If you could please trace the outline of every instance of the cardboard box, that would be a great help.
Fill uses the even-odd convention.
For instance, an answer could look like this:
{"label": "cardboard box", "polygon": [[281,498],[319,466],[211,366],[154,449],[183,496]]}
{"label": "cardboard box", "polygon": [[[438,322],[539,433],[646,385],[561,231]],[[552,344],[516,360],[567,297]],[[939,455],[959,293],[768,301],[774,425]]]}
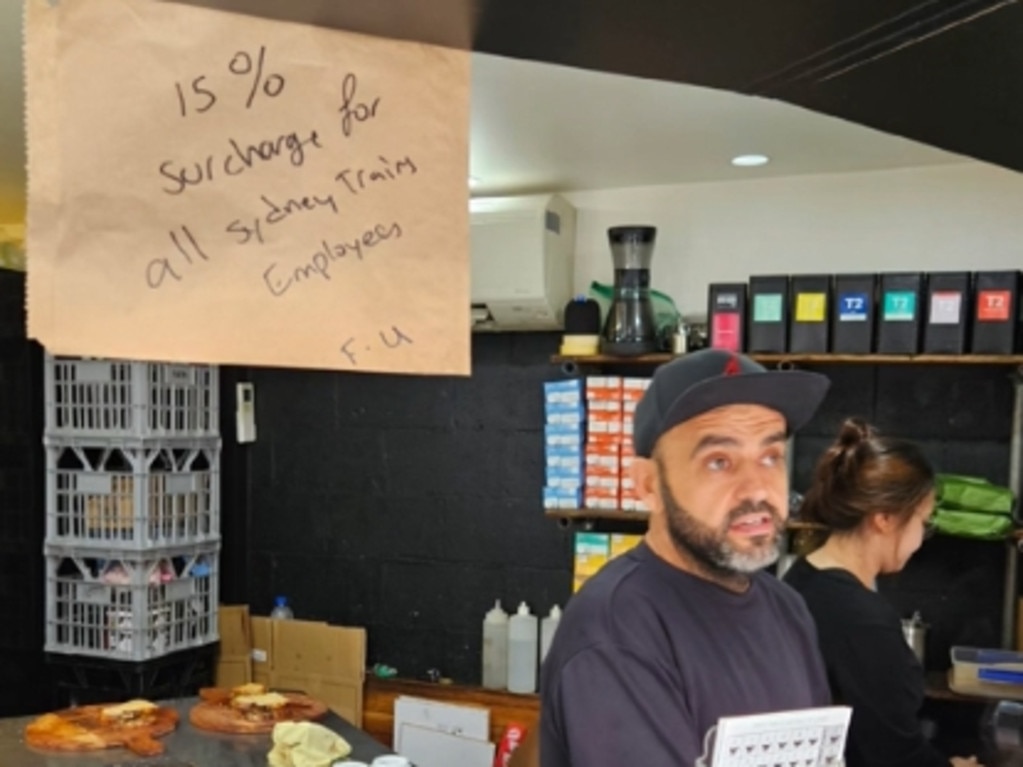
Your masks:
{"label": "cardboard box", "polygon": [[301,691],[326,703],[332,711],[357,726],[361,725],[366,656],[366,629],[331,626],[324,623],[290,620],[271,621],[271,687],[275,689]]}
{"label": "cardboard box", "polygon": [[218,609],[218,627],[220,639],[220,655],[231,657],[240,656],[249,657],[252,645],[251,624],[248,605],[220,605]]}
{"label": "cardboard box", "polygon": [[831,277],[826,275],[793,275],[790,284],[790,299],[791,303],[789,337],[789,352],[810,354],[829,352],[830,340],[829,308],[831,300]]}
{"label": "cardboard box", "polygon": [[923,348],[924,353],[943,354],[962,354],[966,352],[969,323],[971,316],[971,274],[967,272],[942,272],[928,274],[927,303],[925,317]]}
{"label": "cardboard box", "polygon": [[271,630],[271,620],[267,617],[259,617],[253,616],[250,621],[252,644],[251,659],[252,681],[270,687],[271,679],[272,637]]}
{"label": "cardboard box", "polygon": [[249,610],[247,605],[220,605],[218,609],[218,628],[220,639],[219,654],[215,671],[214,684],[219,687],[232,687],[252,682],[252,665],[251,660],[252,640]]}
{"label": "cardboard box", "polygon": [[973,320],[970,351],[979,354],[1012,354],[1019,349],[1023,340],[1023,305],[1020,301],[1021,274],[1018,270],[997,272],[978,272],[975,276],[975,308]]}
{"label": "cardboard box", "polygon": [[579,532],[575,534],[574,551],[573,582],[573,593],[578,591],[587,580],[598,572],[610,559],[610,542],[608,534],[600,533]]}
{"label": "cardboard box", "polygon": [[621,555],[626,553],[638,545],[643,539],[643,535],[638,535],[614,533],[610,535],[609,550],[609,559],[613,559]]}
{"label": "cardboard box", "polygon": [[263,684],[274,690],[303,692],[326,703],[331,710],[357,726],[361,726],[366,657],[366,629],[333,626],[320,622],[292,620],[275,620],[254,616],[251,620],[252,634],[252,681]]}
{"label": "cardboard box", "polygon": [[[545,469],[546,483],[543,489],[543,503],[545,509],[575,509],[580,507],[582,502],[581,490],[583,481],[583,446],[586,431],[585,416],[584,382],[580,378],[571,381],[551,382],[545,384],[545,407],[547,418],[545,425]],[[568,418],[565,413],[575,413],[578,417]]]}
{"label": "cardboard box", "polygon": [[878,308],[877,352],[884,354],[915,354],[919,352],[922,326],[922,298],[924,287],[924,276],[920,273],[886,273],[881,275],[880,292]]}
{"label": "cardboard box", "polygon": [[618,376],[590,376],[585,379],[585,390],[589,408],[594,406],[589,402],[593,400],[614,401],[620,401],[622,396],[622,378]]}
{"label": "cardboard box", "polygon": [[846,274],[834,276],[834,299],[832,303],[832,352],[838,354],[870,354],[874,349],[874,335],[876,316],[876,301],[877,279],[873,274]]}
{"label": "cardboard box", "polygon": [[708,302],[709,346],[713,348],[736,352],[744,351],[746,340],[745,335],[747,306],[746,283],[717,283],[709,285]]}
{"label": "cardboard box", "polygon": [[780,276],[754,276],[750,278],[749,334],[747,350],[752,353],[780,353],[788,351],[789,279],[785,274]]}

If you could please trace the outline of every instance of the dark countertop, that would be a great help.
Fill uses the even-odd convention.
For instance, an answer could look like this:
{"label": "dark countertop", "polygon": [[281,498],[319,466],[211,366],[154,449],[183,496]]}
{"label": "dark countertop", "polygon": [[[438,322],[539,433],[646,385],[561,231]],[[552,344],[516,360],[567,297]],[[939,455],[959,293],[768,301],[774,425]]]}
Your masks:
{"label": "dark countertop", "polygon": [[[188,721],[188,713],[197,698],[161,702],[177,709],[181,718],[175,732],[159,740],[165,744],[165,754],[146,759],[120,749],[68,754],[36,751],[25,746],[22,735],[24,728],[35,716],[0,719],[0,765],[15,767],[266,767],[271,741],[270,735],[223,735],[195,729]],[[318,722],[342,736],[354,749],[348,758],[369,763],[377,756],[393,753],[367,734],[331,712]]]}

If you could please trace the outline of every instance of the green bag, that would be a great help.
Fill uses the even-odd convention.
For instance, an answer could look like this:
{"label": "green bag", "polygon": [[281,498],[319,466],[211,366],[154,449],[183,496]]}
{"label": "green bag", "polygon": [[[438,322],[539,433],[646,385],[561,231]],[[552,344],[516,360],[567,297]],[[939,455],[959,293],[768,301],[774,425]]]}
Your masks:
{"label": "green bag", "polygon": [[992,484],[981,478],[959,475],[939,474],[936,479],[936,506],[933,521],[938,533],[954,536],[987,540],[997,540],[1006,538],[1014,527],[1013,512],[1015,499],[1010,489]]}
{"label": "green bag", "polygon": [[[667,329],[674,330],[678,324],[680,314],[673,300],[664,293],[651,289],[650,294],[657,327],[659,333]],[[592,281],[589,289],[590,297],[597,302],[601,312],[602,321],[606,318],[612,304],[614,292],[614,285],[605,285],[596,281]]]}

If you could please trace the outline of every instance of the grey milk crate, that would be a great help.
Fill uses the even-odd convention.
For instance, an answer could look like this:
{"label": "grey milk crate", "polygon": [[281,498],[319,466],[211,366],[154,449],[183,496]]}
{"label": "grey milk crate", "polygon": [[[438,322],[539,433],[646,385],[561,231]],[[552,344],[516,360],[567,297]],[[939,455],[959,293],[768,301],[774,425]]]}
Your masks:
{"label": "grey milk crate", "polygon": [[219,543],[200,546],[154,550],[141,556],[119,552],[86,551],[50,545],[46,546],[46,623],[45,652],[89,656],[112,660],[143,661],[219,641],[217,626]]}
{"label": "grey milk crate", "polygon": [[46,414],[45,428],[48,435],[122,437],[211,437],[219,435],[218,367],[194,365],[54,356],[46,354],[44,378]]}
{"label": "grey milk crate", "polygon": [[133,444],[116,441],[85,443],[48,437],[44,440],[46,455],[46,542],[50,544],[109,550],[141,552],[151,548],[172,545],[195,545],[220,541],[220,439],[150,441]]}

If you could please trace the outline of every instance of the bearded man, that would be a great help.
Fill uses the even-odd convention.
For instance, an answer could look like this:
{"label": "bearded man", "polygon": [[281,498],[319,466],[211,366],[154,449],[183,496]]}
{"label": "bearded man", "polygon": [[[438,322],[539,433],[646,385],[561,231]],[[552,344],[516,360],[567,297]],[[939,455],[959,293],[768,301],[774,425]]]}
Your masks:
{"label": "bearded man", "polygon": [[690,767],[698,762],[719,717],[828,706],[831,698],[811,616],[798,594],[763,569],[776,561],[788,511],[787,437],[811,419],[830,385],[826,377],[806,371],[770,371],[745,356],[719,350],[705,350],[681,357],[658,368],[635,413],[633,477],[637,494],[651,511],[648,532],[640,546],[608,563],[571,598],[541,671],[540,767]]}

